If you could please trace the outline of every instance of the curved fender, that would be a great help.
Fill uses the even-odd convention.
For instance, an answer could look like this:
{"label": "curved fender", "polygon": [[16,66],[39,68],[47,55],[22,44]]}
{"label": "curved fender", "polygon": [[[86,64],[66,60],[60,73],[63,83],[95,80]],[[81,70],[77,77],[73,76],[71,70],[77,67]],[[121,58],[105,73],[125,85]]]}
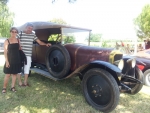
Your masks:
{"label": "curved fender", "polygon": [[121,70],[116,66],[108,62],[95,60],[96,61],[94,61],[89,64],[98,64],[106,67],[112,70],[113,71],[118,72],[116,73],[121,73]]}
{"label": "curved fender", "polygon": [[64,79],[69,78],[73,76],[78,73],[79,73],[83,70],[90,66],[92,64],[97,64],[101,66],[104,66],[117,73],[118,77],[121,76],[121,72],[122,72],[118,67],[108,62],[96,60],[94,61],[93,61],[88,64],[83,65],[78,68]]}

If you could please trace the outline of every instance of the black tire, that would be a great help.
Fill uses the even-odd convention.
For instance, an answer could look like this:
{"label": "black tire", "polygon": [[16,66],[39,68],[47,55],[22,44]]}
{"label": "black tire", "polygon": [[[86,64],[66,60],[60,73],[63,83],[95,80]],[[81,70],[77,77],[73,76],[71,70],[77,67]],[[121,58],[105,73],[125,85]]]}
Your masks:
{"label": "black tire", "polygon": [[82,82],[82,86],[83,94],[86,100],[90,105],[96,109],[101,111],[104,112],[110,112],[115,109],[118,104],[120,94],[118,85],[116,81],[110,73],[102,69],[96,68],[92,68],[94,69],[91,69],[85,73]]}
{"label": "black tire", "polygon": [[[133,83],[129,81],[130,82],[126,82],[127,84],[126,85],[130,87],[132,89],[131,92],[127,92],[127,93],[132,95],[136,94],[142,89],[143,85],[143,84],[144,83],[140,84]],[[137,67],[135,67],[135,78],[143,82],[143,76],[144,76],[142,71]]]}
{"label": "black tire", "polygon": [[65,78],[67,75],[69,71],[71,66],[71,62],[69,53],[68,52],[64,46],[57,44],[59,45],[55,45],[51,46],[47,52],[46,57],[46,65],[49,72],[53,77],[61,79],[61,78]]}
{"label": "black tire", "polygon": [[150,86],[150,69],[149,69],[145,71],[144,74],[144,84],[148,86]]}

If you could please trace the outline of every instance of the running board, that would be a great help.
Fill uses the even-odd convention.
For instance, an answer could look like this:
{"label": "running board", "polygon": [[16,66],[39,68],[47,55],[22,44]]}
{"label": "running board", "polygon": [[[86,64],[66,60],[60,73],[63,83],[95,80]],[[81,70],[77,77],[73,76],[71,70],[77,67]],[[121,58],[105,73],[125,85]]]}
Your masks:
{"label": "running board", "polygon": [[54,78],[49,72],[42,70],[38,68],[30,68],[30,70],[34,72],[49,78],[56,81],[58,80],[62,80],[63,79]]}

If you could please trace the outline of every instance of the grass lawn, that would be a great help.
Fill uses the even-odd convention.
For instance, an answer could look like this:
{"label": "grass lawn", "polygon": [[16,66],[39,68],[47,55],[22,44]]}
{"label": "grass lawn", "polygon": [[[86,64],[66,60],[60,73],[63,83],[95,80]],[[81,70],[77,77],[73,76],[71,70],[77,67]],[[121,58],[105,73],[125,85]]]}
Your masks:
{"label": "grass lawn", "polygon": [[[59,81],[54,81],[38,74],[34,73],[33,72],[31,77],[29,77],[29,82],[31,85],[31,87],[20,87],[16,84],[17,93],[10,92],[11,78],[8,85],[7,92],[6,94],[0,94],[0,113],[101,113],[96,110],[87,104],[82,94],[80,83],[80,80],[76,77],[65,80]],[[112,113],[150,113],[150,87],[144,86],[141,91],[137,94],[136,95],[120,94],[120,100],[119,104],[116,108]],[[1,65],[0,70],[0,87],[2,88],[3,84],[4,72],[3,74],[2,57],[4,57],[0,55],[0,61]]]}

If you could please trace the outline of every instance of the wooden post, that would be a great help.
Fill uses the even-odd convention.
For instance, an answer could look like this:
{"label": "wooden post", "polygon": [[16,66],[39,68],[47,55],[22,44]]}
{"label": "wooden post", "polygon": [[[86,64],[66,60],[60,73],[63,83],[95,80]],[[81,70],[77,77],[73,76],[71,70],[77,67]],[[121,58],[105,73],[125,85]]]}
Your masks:
{"label": "wooden post", "polygon": [[89,31],[89,35],[88,46],[90,46],[90,39],[91,31]]}

